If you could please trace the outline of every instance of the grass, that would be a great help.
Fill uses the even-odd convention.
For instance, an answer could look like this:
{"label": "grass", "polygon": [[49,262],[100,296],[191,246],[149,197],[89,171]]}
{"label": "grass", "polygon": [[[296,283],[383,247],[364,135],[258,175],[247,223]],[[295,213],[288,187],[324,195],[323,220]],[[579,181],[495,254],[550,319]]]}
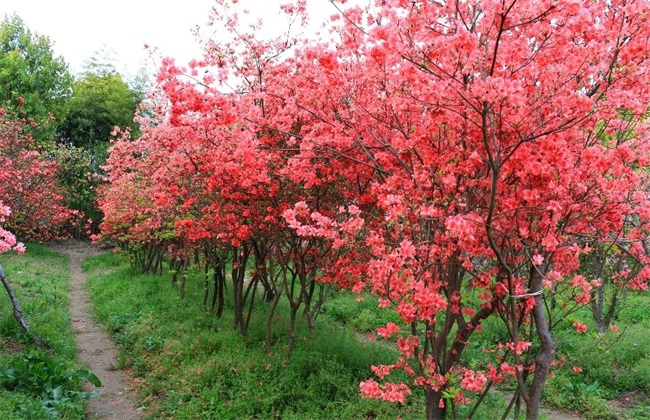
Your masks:
{"label": "grass", "polygon": [[402,323],[402,321],[394,310],[378,308],[378,299],[370,295],[365,295],[362,300],[358,301],[358,296],[351,293],[340,291],[332,294],[328,300],[323,306],[322,311],[323,315],[331,320],[341,324],[350,326],[357,331],[365,333],[374,333],[378,327],[384,326],[387,322]]}
{"label": "grass", "polygon": [[[589,331],[597,330],[588,308],[583,308],[566,320],[552,332],[557,345],[557,358],[564,361],[554,369],[552,377],[547,381],[543,398],[545,406],[578,413],[585,419],[650,419],[650,339],[647,334],[650,329],[650,297],[647,292],[629,292],[627,299],[621,307],[615,322],[619,328],[619,332],[577,334],[571,323],[576,320],[589,325]],[[323,312],[326,317],[364,332],[369,332],[389,321],[399,323],[392,312],[378,308],[376,299],[366,296],[360,304],[356,300],[356,296],[348,293],[337,293],[324,305]],[[486,361],[482,347],[491,347],[495,341],[507,341],[508,335],[500,321],[492,319],[483,323],[484,332],[473,336],[470,344],[464,352],[464,362],[468,365],[483,366]],[[504,384],[498,393],[489,394],[474,418],[490,418],[504,411],[510,384]],[[468,407],[460,407],[459,418],[464,418]],[[576,373],[572,370],[574,366],[582,368],[582,372]]]}
{"label": "grass", "polygon": [[415,396],[409,404],[403,406],[359,398],[359,382],[372,376],[369,365],[394,362],[396,350],[371,342],[358,340],[354,332],[335,323],[319,322],[316,338],[309,337],[306,326],[301,326],[299,340],[289,359],[285,348],[288,319],[287,307],[281,307],[275,320],[275,329],[279,344],[270,351],[264,348],[264,307],[254,312],[248,336],[244,339],[232,328],[233,320],[227,315],[220,319],[205,311],[201,304],[200,281],[188,282],[186,299],[180,300],[168,277],[136,275],[120,256],[106,254],[89,259],[85,263],[95,309],[100,319],[114,334],[120,346],[119,366],[129,370],[135,387],[146,405],[149,418],[200,418],[239,419],[243,418],[324,419],[423,418],[422,396]]}
{"label": "grass", "polygon": [[68,280],[70,276],[67,256],[49,251],[46,247],[35,244],[28,244],[27,253],[20,255],[11,253],[0,255],[0,261],[19,299],[26,317],[33,331],[52,347],[52,351],[44,352],[33,347],[30,339],[14,319],[10,301],[3,288],[0,309],[0,418],[5,419],[48,419],[52,418],[73,419],[83,418],[84,402],[89,395],[81,391],[82,382],[88,377],[88,372],[79,369],[76,359],[76,349],[68,309]]}
{"label": "grass", "polygon": [[[622,307],[615,322],[619,328],[618,332],[577,334],[568,324],[555,333],[558,346],[558,356],[566,360],[564,366],[556,369],[556,376],[548,382],[545,392],[545,400],[551,405],[581,412],[585,419],[650,419],[650,339],[647,334],[650,327],[650,297],[644,292],[629,292],[628,298]],[[595,331],[595,327],[586,308],[576,316],[589,326],[589,331]],[[579,366],[583,372],[573,373],[573,366]]]}
{"label": "grass", "polygon": [[[356,296],[345,292],[334,292],[323,308],[316,337],[311,338],[305,328],[301,329],[299,342],[291,358],[286,357],[287,308],[281,306],[275,321],[275,337],[279,344],[268,352],[264,347],[263,306],[254,312],[248,336],[244,338],[234,331],[229,315],[219,320],[201,306],[201,280],[189,281],[185,300],[180,300],[168,277],[136,275],[120,256],[106,254],[86,260],[95,308],[100,318],[113,332],[120,345],[120,366],[129,370],[135,387],[146,405],[149,418],[248,418],[319,419],[423,418],[423,396],[416,391],[405,406],[358,398],[358,383],[372,376],[369,365],[395,362],[395,353],[392,346],[359,338],[389,321],[398,322],[391,311],[379,309],[376,300],[368,295],[359,303]],[[650,419],[650,340],[646,337],[650,323],[649,296],[641,293],[630,293],[616,320],[620,332],[577,334],[571,324],[575,320],[587,323],[594,332],[587,307],[576,313],[553,332],[562,364],[555,367],[545,389],[543,399],[546,406],[579,413],[585,419]],[[481,366],[487,362],[481,346],[505,339],[503,328],[496,320],[485,323],[483,333],[474,335],[464,355],[466,364]],[[495,413],[504,413],[509,390],[507,383],[486,397],[474,418],[493,418]],[[462,418],[468,408],[460,408],[458,414]],[[581,366],[582,372],[574,373],[573,366]]]}
{"label": "grass", "polygon": [[[355,295],[336,291],[323,307],[316,337],[310,337],[305,325],[300,327],[298,345],[289,359],[286,354],[287,308],[281,304],[274,322],[276,346],[269,351],[263,345],[265,307],[256,310],[246,339],[235,332],[228,314],[221,320],[201,307],[201,281],[189,281],[186,299],[181,301],[167,276],[139,276],[118,255],[104,254],[85,261],[97,315],[120,343],[119,367],[126,368],[151,418],[245,418],[322,419],[339,418],[362,419],[423,418],[423,396],[416,392],[404,406],[359,398],[358,383],[372,376],[369,365],[394,362],[396,356],[393,347],[385,344],[359,338],[389,321],[399,322],[391,311],[378,309],[376,300],[368,295],[359,303]],[[68,258],[38,245],[30,245],[26,255],[3,254],[0,259],[34,331],[54,348],[46,353],[31,347],[31,341],[14,320],[8,296],[0,307],[0,419],[83,419],[85,393],[80,388],[90,373],[78,369],[68,306]],[[646,293],[630,292],[616,319],[620,331],[597,334],[586,307],[553,331],[561,364],[555,368],[544,390],[544,404],[577,413],[587,419],[650,419],[650,340],[646,334],[650,326],[650,299]],[[484,364],[481,342],[493,342],[504,333],[497,322],[486,323],[482,334],[475,335],[465,354],[468,363]],[[474,418],[490,418],[495,412],[504,412],[506,387],[489,395]],[[574,320],[589,324],[588,334],[577,334],[571,324]],[[579,366],[583,372],[574,373],[573,366]]]}

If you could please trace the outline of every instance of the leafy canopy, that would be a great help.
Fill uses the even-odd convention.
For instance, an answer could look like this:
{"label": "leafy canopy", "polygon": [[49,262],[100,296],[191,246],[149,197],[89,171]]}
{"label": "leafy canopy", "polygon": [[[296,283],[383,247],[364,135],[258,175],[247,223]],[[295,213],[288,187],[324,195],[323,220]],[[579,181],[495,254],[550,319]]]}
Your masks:
{"label": "leafy canopy", "polygon": [[134,121],[140,95],[133,91],[112,65],[90,65],[85,70],[73,83],[73,95],[69,103],[69,112],[66,120],[59,130],[58,136],[60,141],[90,150],[100,147],[105,148],[115,127],[137,131],[138,126]]}
{"label": "leafy canopy", "polygon": [[[4,17],[0,24],[0,106],[7,111],[18,110],[17,117],[32,119],[38,124],[29,131],[41,144],[53,141],[57,125],[63,121],[67,113],[67,104],[72,92],[72,78],[62,57],[55,57],[52,48],[52,44],[49,38],[30,31],[17,15]],[[18,101],[24,104],[19,107]]]}

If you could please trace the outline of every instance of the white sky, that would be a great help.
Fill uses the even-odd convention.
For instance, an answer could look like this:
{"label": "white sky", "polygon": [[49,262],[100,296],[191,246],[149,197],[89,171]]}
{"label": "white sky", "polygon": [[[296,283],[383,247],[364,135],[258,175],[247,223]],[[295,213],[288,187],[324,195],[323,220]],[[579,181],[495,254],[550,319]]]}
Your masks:
{"label": "white sky", "polygon": [[[17,14],[31,31],[49,37],[56,55],[64,57],[72,72],[80,71],[84,62],[100,49],[115,50],[119,61],[118,70],[128,75],[133,74],[145,65],[148,54],[144,49],[145,43],[158,48],[162,55],[173,57],[182,65],[191,59],[200,57],[200,50],[190,30],[197,26],[205,27],[213,2],[212,0],[56,0],[0,0],[0,16]],[[254,14],[263,18],[265,25],[285,25],[287,19],[274,12],[279,4],[289,3],[293,0],[239,0],[242,4]],[[307,0],[312,20],[321,22],[337,11],[328,0]]]}

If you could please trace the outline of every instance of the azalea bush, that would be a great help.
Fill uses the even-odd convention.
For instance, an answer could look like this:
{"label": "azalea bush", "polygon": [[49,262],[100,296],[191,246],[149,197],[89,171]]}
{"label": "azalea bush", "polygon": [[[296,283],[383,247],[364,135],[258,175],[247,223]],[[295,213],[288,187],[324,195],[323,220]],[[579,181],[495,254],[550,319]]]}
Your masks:
{"label": "azalea bush", "polygon": [[[244,336],[256,294],[275,304],[282,295],[290,303],[292,326],[300,307],[311,326],[331,287],[375,294],[381,307],[393,310],[400,318],[377,329],[378,336],[395,339],[401,355],[394,363],[371,367],[375,377],[360,384],[364,396],[404,403],[414,387],[425,389],[427,418],[440,418],[459,404],[480,403],[491,386],[507,379],[516,382],[514,399],[524,402],[527,418],[538,418],[542,390],[556,353],[552,329],[591,299],[602,280],[584,265],[602,245],[622,252],[635,264],[612,264],[606,272],[626,287],[647,290],[650,271],[644,243],[650,215],[647,190],[648,134],[645,116],[650,93],[646,47],[650,31],[647,2],[529,2],[446,2],[382,0],[366,8],[351,6],[331,20],[331,41],[306,40],[290,32],[268,40],[256,35],[259,24],[246,31],[235,3],[221,0],[210,23],[229,32],[204,39],[205,55],[185,68],[164,60],[151,103],[159,104],[154,119],[142,122],[142,138],[132,142],[127,136],[114,144],[108,163],[109,184],[100,192],[104,237],[119,240],[125,248],[170,254],[180,287],[186,283],[180,271],[197,262],[206,272],[204,301],[222,302],[227,289],[232,292],[235,325]],[[479,366],[463,364],[463,354],[487,320],[500,319],[508,336],[485,350],[492,360]],[[281,8],[293,23],[306,21],[304,0]],[[267,346],[271,345],[274,305],[269,308]],[[410,380],[392,381],[394,371],[404,372]],[[228,266],[233,287],[224,288]],[[585,323],[575,322],[577,333],[584,332]]]}
{"label": "azalea bush", "polygon": [[[22,253],[26,250],[23,244],[17,241],[15,235],[11,232],[7,230],[0,226],[0,253],[4,253],[13,250]],[[0,223],[4,224],[7,217],[11,215],[11,209],[7,206],[0,200]]]}
{"label": "azalea bush", "polygon": [[11,216],[7,215],[4,225],[24,240],[44,242],[67,236],[70,229],[80,224],[82,216],[64,205],[63,191],[57,184],[57,176],[58,166],[37,143],[30,135],[27,128],[36,125],[33,121],[17,119],[0,108],[0,196],[6,205],[11,208]]}

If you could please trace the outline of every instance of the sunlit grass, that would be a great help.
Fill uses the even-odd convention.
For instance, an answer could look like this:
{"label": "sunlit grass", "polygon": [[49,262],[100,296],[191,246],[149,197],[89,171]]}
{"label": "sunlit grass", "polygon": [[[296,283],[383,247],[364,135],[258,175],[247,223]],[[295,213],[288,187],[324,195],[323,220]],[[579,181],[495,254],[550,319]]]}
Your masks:
{"label": "sunlit grass", "polygon": [[[268,353],[263,345],[265,305],[260,303],[254,311],[248,335],[245,339],[235,331],[229,311],[220,319],[202,307],[202,280],[198,277],[188,282],[185,300],[180,299],[168,276],[144,276],[137,274],[117,255],[107,254],[87,260],[85,266],[89,273],[96,310],[121,345],[120,365],[129,370],[151,418],[290,418],[300,419],[359,418],[424,418],[423,396],[416,391],[405,406],[359,398],[358,383],[372,376],[369,365],[395,362],[395,349],[390,343],[369,341],[365,334],[390,321],[399,322],[390,311],[378,308],[375,300],[368,296],[360,304],[354,295],[344,292],[332,293],[317,322],[317,335],[311,338],[304,324],[299,330],[297,346],[290,359],[286,354],[288,319],[287,304],[281,304],[274,320],[274,346]],[[580,413],[585,418],[649,418],[647,399],[650,376],[647,357],[650,342],[647,338],[647,295],[633,294],[617,320],[622,335],[612,333],[576,335],[570,321],[554,330],[559,356],[565,355],[565,364],[555,368],[545,390],[544,399],[546,405]],[[483,333],[474,335],[464,355],[467,364],[485,365],[487,357],[480,348],[508,337],[499,321],[485,322]],[[511,388],[505,385],[488,395],[474,418],[486,418],[504,411]],[[635,402],[626,407],[614,407],[611,401],[624,398],[631,393]],[[589,309],[585,308],[572,317],[589,323]],[[577,376],[571,369],[574,365],[583,367],[583,372]],[[468,407],[460,407],[457,415],[467,414]]]}

